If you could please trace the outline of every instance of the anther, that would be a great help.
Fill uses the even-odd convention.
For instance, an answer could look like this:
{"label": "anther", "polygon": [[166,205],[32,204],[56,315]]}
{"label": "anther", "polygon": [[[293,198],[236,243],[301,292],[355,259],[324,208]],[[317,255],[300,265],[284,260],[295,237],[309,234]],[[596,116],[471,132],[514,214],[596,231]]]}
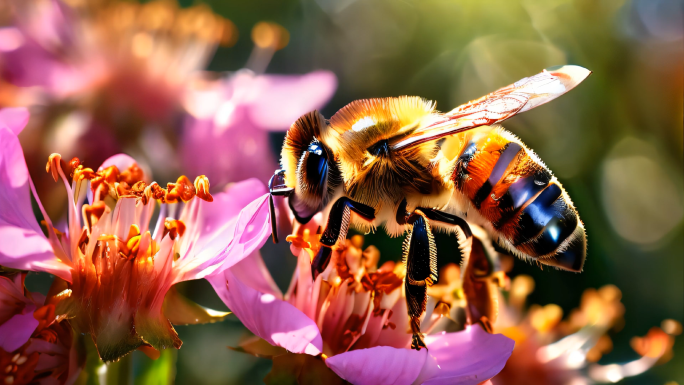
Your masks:
{"label": "anther", "polygon": [[127,241],[126,246],[128,249],[130,258],[135,258],[138,254],[141,238],[140,234],[132,237]]}
{"label": "anther", "polygon": [[90,168],[86,168],[82,166],[84,165],[79,165],[73,170],[72,171],[72,180],[77,181],[83,180],[85,179],[90,180],[97,176],[97,174]]}
{"label": "anther", "polygon": [[195,195],[195,188],[193,184],[191,184],[189,180],[186,176],[182,175],[177,179],[176,183],[167,183],[167,192],[166,199],[168,203],[176,203],[179,199],[185,202],[190,201]]}
{"label": "anther", "polygon": [[28,359],[27,356],[20,356],[18,360],[16,362],[17,365],[21,365],[25,363],[27,360]]}
{"label": "anther", "polygon": [[143,170],[139,167],[137,163],[134,163],[126,169],[120,172],[118,179],[119,182],[125,182],[129,185],[133,185],[139,181],[142,181],[144,178],[144,174]]}
{"label": "anther", "polygon": [[210,202],[214,201],[212,195],[209,193],[210,185],[208,178],[204,175],[200,175],[195,179],[194,184],[196,192],[197,197],[206,201]]}
{"label": "anther", "polygon": [[186,229],[186,225],[180,220],[170,219],[166,218],[164,225],[165,225],[164,236],[168,233],[172,240],[174,240],[178,237],[182,237]]}
{"label": "anther", "polygon": [[156,200],[162,200],[163,203],[166,195],[166,191],[160,186],[155,182],[154,182],[148,186],[150,188],[151,196]]}
{"label": "anther", "polygon": [[80,166],[80,159],[76,157],[74,157],[69,161],[70,173],[70,177],[72,177],[72,179],[74,175],[74,171]]}
{"label": "anther", "polygon": [[140,230],[138,225],[134,224],[132,224],[129,229],[129,231],[128,235],[126,239],[129,240],[134,237],[140,235]]}
{"label": "anther", "polygon": [[59,178],[59,171],[61,167],[61,155],[57,153],[52,153],[49,157],[48,161],[46,165],[46,172],[51,173],[53,178],[56,183]]}
{"label": "anther", "polygon": [[145,182],[141,181],[137,181],[132,187],[129,193],[138,197],[142,198],[143,202],[143,204],[147,204],[148,199],[149,197],[145,195],[147,190]]}
{"label": "anther", "polygon": [[143,193],[141,197],[142,203],[146,205],[151,198],[155,198],[153,196],[152,187],[150,186],[146,186],[143,191]]}

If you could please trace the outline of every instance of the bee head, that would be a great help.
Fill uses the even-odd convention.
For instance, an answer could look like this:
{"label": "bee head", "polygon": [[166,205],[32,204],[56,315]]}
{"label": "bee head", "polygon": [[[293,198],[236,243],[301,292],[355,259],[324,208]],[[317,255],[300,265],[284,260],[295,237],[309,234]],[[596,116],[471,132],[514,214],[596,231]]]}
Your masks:
{"label": "bee head", "polygon": [[321,131],[325,129],[327,124],[323,116],[316,110],[300,117],[290,128],[286,136],[281,156],[281,163],[285,173],[285,182],[287,186],[294,189],[294,194],[289,197],[290,207],[300,223],[306,223],[310,218],[324,207],[332,197],[334,191],[341,181],[340,174],[333,152],[321,139]]}

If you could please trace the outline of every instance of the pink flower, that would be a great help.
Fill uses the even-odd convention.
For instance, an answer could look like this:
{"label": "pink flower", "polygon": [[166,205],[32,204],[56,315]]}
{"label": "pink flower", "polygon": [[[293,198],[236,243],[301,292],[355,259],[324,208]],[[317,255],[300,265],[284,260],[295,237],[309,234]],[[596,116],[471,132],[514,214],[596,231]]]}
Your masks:
{"label": "pink flower", "polygon": [[[175,1],[77,1],[53,0],[15,1],[2,1],[2,26],[0,30],[0,83],[2,90],[0,105],[29,106],[33,113],[30,125],[22,139],[29,169],[34,175],[41,171],[43,159],[53,152],[86,159],[93,168],[119,152],[134,153],[141,165],[156,165],[155,175],[167,177],[177,174],[178,164],[172,144],[183,110],[181,101],[187,90],[190,79],[208,64],[218,45],[231,45],[237,37],[236,29],[232,22],[216,14],[205,4],[182,7]],[[42,195],[57,195],[54,184],[34,178],[37,191]],[[46,201],[46,211],[55,218],[65,214]]]}
{"label": "pink flower", "polygon": [[268,136],[268,131],[286,131],[295,120],[305,113],[323,106],[334,93],[337,83],[335,75],[327,71],[318,71],[303,75],[258,75],[249,70],[241,70],[227,78],[214,81],[196,81],[194,90],[188,94],[185,104],[189,113],[186,118],[181,143],[183,162],[190,174],[202,170],[214,183],[221,184],[254,176],[263,181],[268,180],[277,166]]}
{"label": "pink flower", "polygon": [[[56,308],[57,317],[68,316],[77,332],[90,333],[103,361],[114,360],[139,347],[150,345],[155,348],[180,347],[181,342],[170,323],[182,324],[208,322],[222,318],[182,299],[171,287],[181,281],[203,278],[229,268],[264,243],[270,232],[265,186],[254,179],[235,184],[213,197],[209,193],[209,180],[202,175],[192,183],[184,176],[163,188],[154,182],[148,185],[144,174],[132,158],[122,154],[111,157],[97,171],[78,165],[78,160],[71,160],[73,182],[68,181],[59,154],[52,154],[46,167],[56,181],[61,178],[68,192],[68,223],[66,231],[60,232],[53,227],[33,187],[16,133],[22,129],[16,121],[8,120],[0,123],[0,258],[0,265],[17,269],[52,273],[67,282]],[[44,217],[48,236],[44,235],[32,211],[30,189]],[[161,203],[158,221],[151,223],[157,200]]]}
{"label": "pink flower", "polygon": [[215,14],[206,6],[182,8],[173,2],[155,1],[142,4],[121,1],[81,4],[56,0],[38,0],[30,2],[13,2],[6,7],[13,25],[0,29],[0,66],[4,78],[12,84],[22,87],[38,86],[47,96],[59,99],[74,96],[81,98],[93,93],[101,93],[119,108],[133,108],[146,118],[167,117],[177,103],[188,79],[195,71],[203,69],[219,43],[230,44],[235,37],[234,24]]}
{"label": "pink flower", "polygon": [[[317,248],[316,239],[306,230],[291,238],[293,253],[298,257],[298,265],[288,292],[283,295],[275,285],[259,255],[253,255],[209,280],[221,298],[249,330],[272,345],[284,348],[290,352],[320,356],[328,367],[343,379],[355,384],[477,384],[485,382],[501,370],[513,349],[513,341],[501,335],[488,334],[478,326],[471,326],[460,332],[452,333],[441,332],[426,337],[427,349],[417,351],[409,349],[412,335],[410,331],[402,282],[405,275],[404,265],[387,262],[378,269],[379,252],[372,245],[362,252],[363,237],[358,236],[346,241],[344,246],[333,252],[332,260],[325,272],[313,282],[311,272],[311,258]],[[429,332],[441,316],[436,314],[427,314],[422,329]],[[305,227],[315,229],[319,223],[314,219]]]}
{"label": "pink flower", "polygon": [[67,320],[58,321],[55,317],[55,306],[38,293],[30,293],[24,287],[25,273],[12,273],[0,276],[0,383],[7,384],[52,383],[73,383],[84,363],[74,345],[71,328]]}

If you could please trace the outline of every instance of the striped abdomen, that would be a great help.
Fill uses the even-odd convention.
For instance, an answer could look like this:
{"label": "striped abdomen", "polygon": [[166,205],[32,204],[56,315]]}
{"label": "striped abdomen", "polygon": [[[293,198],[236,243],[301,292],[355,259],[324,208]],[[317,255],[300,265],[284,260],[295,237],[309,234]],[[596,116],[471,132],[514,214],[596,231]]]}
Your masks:
{"label": "striped abdomen", "polygon": [[458,156],[452,176],[456,189],[466,197],[487,223],[489,228],[498,235],[500,243],[512,251],[537,260],[545,264],[572,271],[581,271],[586,256],[586,236],[577,212],[561,185],[535,154],[511,134],[500,128],[483,128],[470,134]]}

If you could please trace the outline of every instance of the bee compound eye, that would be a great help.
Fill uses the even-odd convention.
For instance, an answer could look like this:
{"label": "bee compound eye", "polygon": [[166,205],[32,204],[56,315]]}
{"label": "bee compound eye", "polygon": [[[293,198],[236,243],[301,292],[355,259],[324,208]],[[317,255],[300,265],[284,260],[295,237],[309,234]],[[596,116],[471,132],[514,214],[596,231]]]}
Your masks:
{"label": "bee compound eye", "polygon": [[327,152],[323,146],[318,142],[314,142],[309,147],[304,156],[302,167],[299,172],[303,172],[302,178],[306,186],[302,186],[306,193],[322,198],[323,193],[325,192],[328,170],[328,159]]}

